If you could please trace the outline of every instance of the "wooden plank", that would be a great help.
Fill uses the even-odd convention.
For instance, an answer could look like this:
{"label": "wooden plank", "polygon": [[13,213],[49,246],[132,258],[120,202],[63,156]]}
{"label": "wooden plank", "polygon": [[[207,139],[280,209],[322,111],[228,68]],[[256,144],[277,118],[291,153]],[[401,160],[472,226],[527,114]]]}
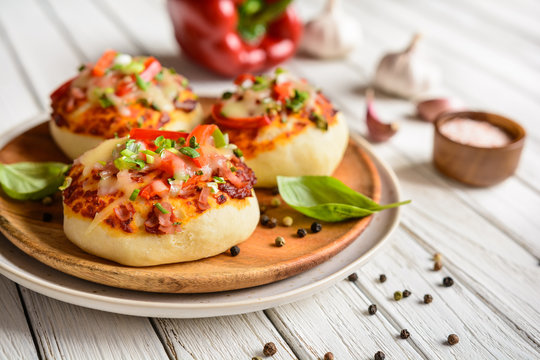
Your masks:
{"label": "wooden plank", "polygon": [[248,314],[198,319],[155,319],[156,329],[167,345],[169,353],[173,359],[205,359],[212,360],[217,358],[228,359],[247,359],[258,356],[263,357],[263,347],[268,342],[273,342],[277,348],[277,352],[271,359],[295,359],[296,356],[282,337],[262,312],[256,312]]}
{"label": "wooden plank", "polygon": [[[455,264],[449,262],[443,252],[443,270],[436,272],[432,270],[433,262],[431,253],[417,243],[413,237],[406,230],[399,228],[395,235],[394,243],[386,252],[384,257],[379,255],[359,270],[357,283],[383,313],[390,313],[400,328],[407,328],[411,334],[410,340],[430,359],[443,359],[488,358],[499,359],[522,358],[532,359],[540,357],[540,347],[527,339],[519,336],[513,326],[500,317],[496,309],[489,308],[477,294],[469,290],[463,283],[468,284],[468,279],[462,279],[455,268]],[[393,300],[393,292],[405,290],[411,291],[412,295],[399,301]],[[460,337],[460,343],[454,346],[449,346],[446,341],[448,335],[454,333]],[[442,287],[442,278],[450,275],[456,283],[450,288]],[[434,301],[430,304],[423,304],[424,294],[431,294]],[[387,281],[382,283],[378,280],[381,273],[387,275]]]}
{"label": "wooden plank", "polygon": [[0,275],[0,307],[5,310],[0,313],[0,322],[2,325],[0,328],[0,358],[5,359],[38,359],[37,350],[34,345],[31,332],[29,328],[15,283]]}
{"label": "wooden plank", "polygon": [[266,310],[269,317],[293,349],[300,359],[322,359],[326,352],[332,352],[336,359],[372,359],[376,351],[382,351],[390,358],[422,359],[429,356],[417,352],[410,342],[398,339],[399,329],[389,322],[385,315],[372,316],[368,315],[367,309],[372,302],[350,282],[343,281],[329,289],[319,293],[308,299]]}
{"label": "wooden plank", "polygon": [[34,326],[38,344],[43,357],[49,359],[167,359],[168,357],[163,346],[148,319],[109,313],[80,307],[55,300],[22,288],[22,293],[28,308],[28,314]]}

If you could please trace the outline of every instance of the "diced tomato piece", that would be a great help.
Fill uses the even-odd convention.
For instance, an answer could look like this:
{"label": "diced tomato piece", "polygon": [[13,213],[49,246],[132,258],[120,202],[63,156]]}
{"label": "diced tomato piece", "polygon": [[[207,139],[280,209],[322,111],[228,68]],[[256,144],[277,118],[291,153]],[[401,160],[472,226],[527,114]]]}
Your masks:
{"label": "diced tomato piece", "polygon": [[243,73],[243,74],[238,75],[234,81],[234,84],[240,86],[244,81],[248,80],[255,81],[255,76],[252,74],[247,73]]}
{"label": "diced tomato piece", "polygon": [[157,74],[161,71],[162,67],[158,60],[153,57],[150,57],[144,62],[145,68],[139,75],[141,79],[147,82],[151,81]]}
{"label": "diced tomato piece", "polygon": [[97,61],[92,70],[92,74],[93,76],[97,76],[99,77],[104,75],[106,70],[113,62],[117,54],[117,52],[113,50],[108,50],[104,52],[104,53],[98,61]]}
{"label": "diced tomato piece", "polygon": [[140,196],[148,200],[149,199],[156,195],[160,197],[162,197],[168,193],[169,189],[169,187],[161,180],[154,180],[153,182],[143,188],[139,194],[139,196]]}
{"label": "diced tomato piece", "polygon": [[195,165],[196,165],[201,168],[209,164],[209,159],[207,155],[205,155],[203,150],[201,149],[203,148],[199,148],[195,150],[201,155],[199,157],[195,158],[192,159]]}
{"label": "diced tomato piece", "polygon": [[289,81],[279,84],[275,84],[273,87],[272,96],[275,100],[280,101],[284,101],[287,99],[291,97],[291,95],[293,88],[293,83]]}
{"label": "diced tomato piece", "polygon": [[131,139],[147,141],[152,141],[161,136],[167,139],[177,140],[181,138],[185,138],[190,134],[183,132],[170,131],[149,129],[136,128],[132,128],[129,135]]}
{"label": "diced tomato piece", "polygon": [[166,173],[168,177],[172,177],[177,173],[185,169],[185,162],[178,156],[166,150],[162,156],[160,165],[160,169]]}
{"label": "diced tomato piece", "polygon": [[221,112],[224,105],[219,103],[213,105],[211,115],[218,125],[229,128],[240,129],[257,128],[262,127],[271,123],[271,118],[266,114],[259,116],[250,117],[242,118],[235,118],[223,116]]}
{"label": "diced tomato piece", "polygon": [[121,81],[117,86],[115,93],[117,96],[121,96],[125,95],[129,93],[133,90],[133,84],[135,84],[131,81]]}

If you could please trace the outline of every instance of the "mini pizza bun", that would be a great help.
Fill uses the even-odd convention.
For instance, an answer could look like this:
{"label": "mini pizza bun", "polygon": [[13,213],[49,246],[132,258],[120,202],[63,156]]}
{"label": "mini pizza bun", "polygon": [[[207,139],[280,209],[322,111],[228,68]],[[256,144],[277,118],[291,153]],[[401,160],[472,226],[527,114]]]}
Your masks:
{"label": "mini pizza bun", "polygon": [[[55,142],[64,153],[72,160],[77,158],[87,151],[94,148],[106,139],[105,137],[93,136],[89,134],[72,132],[66,127],[61,127],[57,126],[54,120],[49,120],[50,132]],[[181,131],[191,131],[194,127],[202,122],[203,112],[199,102],[193,111],[186,113],[180,110],[175,110],[169,113],[172,119],[163,127],[164,130]],[[98,117],[96,121],[100,120]]]}
{"label": "mini pizza bun", "polygon": [[64,230],[67,237],[75,244],[88,253],[129,266],[148,266],[189,261],[210,257],[224,252],[233,246],[247,239],[255,229],[258,223],[259,211],[257,199],[253,192],[253,196],[242,199],[230,199],[223,204],[210,209],[182,224],[182,231],[175,234],[166,234],[156,235],[144,231],[144,224],[142,230],[134,233],[127,233],[102,223],[89,229],[92,220],[75,213],[68,207],[64,205]]}
{"label": "mini pizza bun", "polygon": [[256,187],[273,187],[277,185],[276,176],[331,175],[340,163],[348,143],[349,134],[347,125],[342,113],[337,113],[336,122],[329,127],[327,131],[322,131],[315,127],[309,127],[301,133],[292,137],[290,141],[284,144],[279,144],[272,150],[259,152],[253,157],[244,161],[254,171],[257,177]]}

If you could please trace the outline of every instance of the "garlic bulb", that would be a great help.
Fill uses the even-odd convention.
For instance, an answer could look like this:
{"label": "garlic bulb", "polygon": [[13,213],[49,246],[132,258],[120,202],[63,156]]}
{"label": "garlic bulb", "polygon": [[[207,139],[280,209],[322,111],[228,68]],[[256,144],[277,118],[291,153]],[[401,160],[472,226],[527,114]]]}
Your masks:
{"label": "garlic bulb", "polygon": [[320,58],[335,58],[344,57],[356,47],[362,40],[362,33],[360,28],[355,19],[345,12],[342,8],[338,0],[327,0],[325,8],[317,17],[309,21],[305,26],[302,41],[300,48],[306,53],[312,56]]}
{"label": "garlic bulb", "polygon": [[418,95],[424,93],[434,85],[437,79],[437,75],[433,68],[426,62],[418,48],[418,42],[421,37],[418,33],[413,38],[410,44],[404,51],[396,53],[390,53],[384,56],[379,63],[375,75],[374,82],[374,86],[387,93],[406,98],[413,98]]}

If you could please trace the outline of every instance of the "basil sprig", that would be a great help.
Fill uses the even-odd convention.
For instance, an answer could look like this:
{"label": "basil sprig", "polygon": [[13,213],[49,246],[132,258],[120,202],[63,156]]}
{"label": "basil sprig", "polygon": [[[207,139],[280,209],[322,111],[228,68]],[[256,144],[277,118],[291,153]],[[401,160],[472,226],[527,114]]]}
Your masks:
{"label": "basil sprig", "polygon": [[0,164],[0,181],[3,191],[10,197],[19,200],[38,200],[50,195],[58,191],[58,187],[62,185],[64,181],[64,174],[69,169],[69,165],[56,162],[21,162],[13,164]]}
{"label": "basil sprig", "polygon": [[379,211],[410,203],[410,200],[384,205],[379,205],[371,199],[360,193],[353,190],[337,179],[329,176],[312,176],[292,177],[278,176],[277,180],[280,194],[285,202],[293,208],[303,214],[316,219],[329,222],[337,222],[355,218],[359,218],[367,216]]}

